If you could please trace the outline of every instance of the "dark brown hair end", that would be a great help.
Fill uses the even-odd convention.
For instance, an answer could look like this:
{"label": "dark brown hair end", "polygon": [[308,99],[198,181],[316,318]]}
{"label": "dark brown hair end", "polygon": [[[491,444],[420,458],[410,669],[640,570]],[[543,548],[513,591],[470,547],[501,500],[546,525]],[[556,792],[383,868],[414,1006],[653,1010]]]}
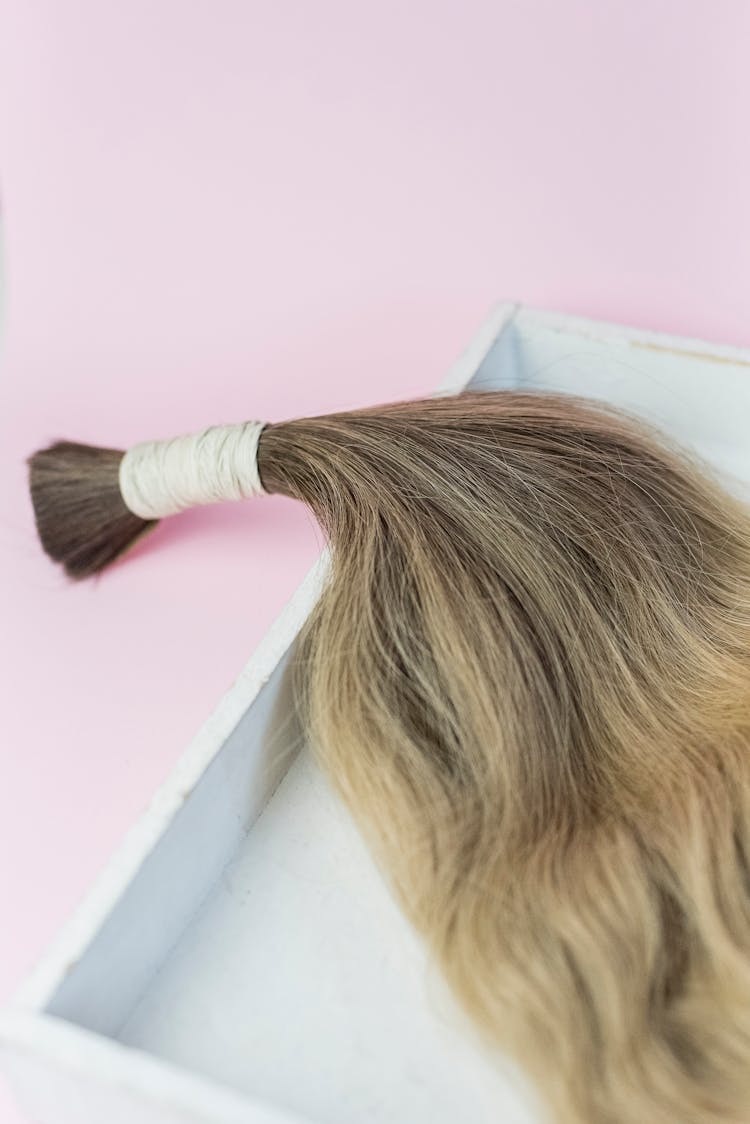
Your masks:
{"label": "dark brown hair end", "polygon": [[141,537],[158,524],[159,520],[145,520],[131,512],[124,502],[119,485],[119,465],[124,454],[122,450],[98,447],[66,441],[58,441],[28,457],[30,491],[39,538],[46,553],[55,561],[61,563],[68,576],[74,579],[84,579],[102,570],[126,551]]}

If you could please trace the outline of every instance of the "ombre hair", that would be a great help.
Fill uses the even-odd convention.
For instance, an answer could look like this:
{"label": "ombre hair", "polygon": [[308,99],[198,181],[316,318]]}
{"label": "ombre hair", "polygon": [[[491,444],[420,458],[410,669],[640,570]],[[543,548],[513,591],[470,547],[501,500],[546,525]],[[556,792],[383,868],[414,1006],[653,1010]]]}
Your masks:
{"label": "ombre hair", "polygon": [[501,392],[463,394],[271,425],[262,435],[258,461],[264,487],[309,504],[331,541],[330,579],[300,638],[295,666],[298,697],[314,753],[366,836],[399,899],[458,998],[489,1042],[514,1056],[537,1085],[560,1124],[685,1124],[750,1121],[750,513],[696,461],[640,422],[601,404],[562,395]]}
{"label": "ombre hair", "polygon": [[[610,407],[564,395],[499,391],[407,402],[267,425],[253,449],[263,488],[307,503],[330,539],[331,562],[326,585],[298,640],[292,665],[300,710],[313,752],[353,815],[433,960],[488,1045],[514,1057],[539,1089],[556,1124],[738,1124],[750,1121],[750,511],[703,464],[642,423]],[[123,452],[60,442],[30,457],[32,499],[44,548],[77,579],[102,570],[158,522],[127,507],[119,487]]]}

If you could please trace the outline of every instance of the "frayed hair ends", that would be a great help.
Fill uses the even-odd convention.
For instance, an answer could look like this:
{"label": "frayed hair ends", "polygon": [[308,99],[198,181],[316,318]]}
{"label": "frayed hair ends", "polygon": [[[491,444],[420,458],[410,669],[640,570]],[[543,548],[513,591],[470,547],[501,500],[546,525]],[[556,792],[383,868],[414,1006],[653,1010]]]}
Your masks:
{"label": "frayed hair ends", "polygon": [[27,458],[29,487],[39,539],[48,556],[61,563],[68,577],[79,580],[93,576],[116,561],[157,524],[157,520],[142,520],[126,506],[121,494],[118,475],[123,454],[121,450],[91,446],[69,441],[56,441]]}
{"label": "frayed hair ends", "polygon": [[499,392],[432,399],[268,426],[259,445],[259,469],[265,488],[309,503],[331,540],[330,581],[300,637],[295,665],[299,695],[314,752],[351,810],[460,1001],[489,1041],[514,1055],[539,1086],[561,1124],[680,1124],[750,1121],[750,515],[698,466],[647,427],[607,407],[569,397]]}

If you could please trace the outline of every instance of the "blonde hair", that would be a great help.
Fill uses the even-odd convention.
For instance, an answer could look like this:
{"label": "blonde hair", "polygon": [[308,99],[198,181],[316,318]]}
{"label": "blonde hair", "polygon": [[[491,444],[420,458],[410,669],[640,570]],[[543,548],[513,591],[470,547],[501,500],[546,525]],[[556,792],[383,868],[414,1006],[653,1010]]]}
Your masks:
{"label": "blonde hair", "polygon": [[261,434],[258,457],[263,486],[308,503],[331,540],[330,580],[299,641],[295,666],[300,703],[314,751],[386,869],[400,903],[422,935],[458,999],[489,1042],[517,1058],[563,1124],[679,1124],[750,1120],[750,514],[705,469],[646,426],[604,405],[563,396],[498,392],[429,399],[271,425]]}

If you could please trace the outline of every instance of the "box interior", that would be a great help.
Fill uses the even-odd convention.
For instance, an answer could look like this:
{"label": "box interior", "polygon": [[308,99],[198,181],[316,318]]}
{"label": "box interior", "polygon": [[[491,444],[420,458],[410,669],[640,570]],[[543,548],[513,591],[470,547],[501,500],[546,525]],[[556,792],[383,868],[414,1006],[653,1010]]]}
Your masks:
{"label": "box interior", "polygon": [[[201,777],[84,954],[71,967],[45,1007],[47,1012],[216,1080],[250,1096],[292,1109],[315,1121],[490,1122],[518,1124],[539,1119],[532,1094],[509,1063],[486,1056],[450,1003],[418,940],[398,910],[354,826],[309,757],[294,712],[289,666],[290,648]],[[750,364],[737,353],[711,356],[687,341],[668,341],[629,330],[597,331],[596,324],[519,310],[505,327],[470,381],[469,389],[543,388],[603,398],[647,417],[714,463],[734,489],[747,490],[750,479]]]}

